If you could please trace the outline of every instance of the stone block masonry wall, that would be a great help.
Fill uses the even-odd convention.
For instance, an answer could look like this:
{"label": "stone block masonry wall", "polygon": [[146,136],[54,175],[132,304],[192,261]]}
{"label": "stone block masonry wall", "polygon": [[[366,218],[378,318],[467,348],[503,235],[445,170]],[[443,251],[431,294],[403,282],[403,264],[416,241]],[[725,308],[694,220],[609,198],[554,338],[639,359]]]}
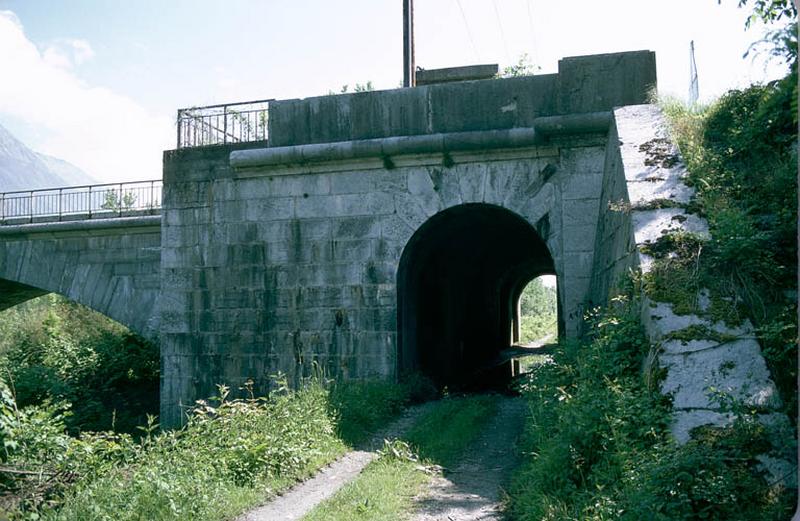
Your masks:
{"label": "stone block masonry wall", "polygon": [[524,219],[545,238],[559,277],[559,303],[567,336],[577,335],[591,281],[609,112],[615,106],[644,102],[656,81],[654,52],[636,52],[568,58],[560,61],[558,74],[500,80],[486,80],[270,103],[269,140],[248,151],[222,146],[165,153],[162,240],[162,425],[180,424],[182,408],[212,394],[219,382],[236,388],[251,378],[262,392],[270,375],[282,370],[295,383],[312,371],[312,361],[332,377],[395,376],[398,338],[396,280],[400,258],[411,236],[432,216],[456,205],[481,203],[503,207]]}
{"label": "stone block masonry wall", "polygon": [[[616,109],[608,141],[619,145],[608,147],[598,227],[591,297],[596,303],[604,304],[619,280],[631,269],[649,270],[654,260],[640,251],[667,233],[686,232],[708,236],[706,220],[686,211],[694,191],[683,182],[686,173],[677,149],[670,141],[663,115],[651,104]],[[773,412],[780,404],[777,391],[768,371],[751,323],[745,320],[739,327],[729,327],[721,322],[715,322],[704,314],[676,315],[670,303],[654,301],[646,294],[642,304],[642,321],[653,345],[658,347],[658,363],[667,370],[661,391],[673,397],[674,417],[672,431],[678,442],[687,442],[692,428],[707,424],[723,425],[731,420],[731,413],[720,411],[720,405],[711,398],[712,389],[716,389],[764,411],[759,419],[780,431],[791,431],[786,416]],[[764,454],[762,461],[777,479],[792,475],[790,463]],[[702,325],[709,337],[686,341],[673,338],[672,334]],[[697,297],[700,303],[709,301],[709,293],[703,289]]]}
{"label": "stone block masonry wall", "polygon": [[[0,229],[0,302],[5,308],[43,293],[55,292],[102,313],[149,339],[157,341],[159,329],[157,306],[160,287],[160,216],[6,226]],[[12,286],[16,288],[9,299],[5,290]]]}
{"label": "stone block masonry wall", "polygon": [[[257,160],[248,162],[249,167],[231,168],[226,148],[168,153],[165,159],[165,187],[162,238],[162,352],[164,377],[162,423],[179,422],[180,406],[191,405],[195,399],[210,396],[219,382],[236,388],[251,378],[261,392],[269,386],[270,376],[282,371],[295,384],[318,368],[335,378],[395,377],[397,349],[397,271],[402,252],[414,232],[429,218],[447,208],[468,203],[486,203],[510,209],[543,232],[560,277],[560,295],[568,336],[576,335],[590,278],[595,225],[605,151],[604,139],[569,147],[526,147],[451,154],[445,167],[442,154],[397,153],[389,169],[382,157],[259,166]],[[232,158],[258,156],[261,150],[231,153]]]}
{"label": "stone block masonry wall", "polygon": [[630,203],[626,179],[619,146],[620,140],[616,124],[612,123],[608,135],[608,143],[605,150],[604,167],[595,240],[593,247],[595,253],[589,297],[592,306],[602,306],[606,305],[618,286],[631,269],[637,268],[639,263],[638,253],[634,240],[632,222],[629,215]]}

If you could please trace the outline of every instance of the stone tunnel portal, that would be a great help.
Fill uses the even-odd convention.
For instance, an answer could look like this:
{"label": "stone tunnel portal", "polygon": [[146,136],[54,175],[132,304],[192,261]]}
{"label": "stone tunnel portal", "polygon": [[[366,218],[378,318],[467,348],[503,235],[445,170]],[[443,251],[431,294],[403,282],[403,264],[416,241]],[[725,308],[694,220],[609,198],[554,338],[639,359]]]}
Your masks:
{"label": "stone tunnel portal", "polygon": [[501,207],[485,204],[464,204],[441,212],[432,217],[415,232],[403,251],[398,272],[398,330],[399,334],[398,371],[400,375],[418,371],[430,378],[440,387],[475,389],[486,388],[508,380],[511,375],[511,363],[501,361],[500,353],[515,341],[513,333],[519,295],[528,282],[539,275],[555,273],[553,260],[545,243],[535,228],[518,215]]}

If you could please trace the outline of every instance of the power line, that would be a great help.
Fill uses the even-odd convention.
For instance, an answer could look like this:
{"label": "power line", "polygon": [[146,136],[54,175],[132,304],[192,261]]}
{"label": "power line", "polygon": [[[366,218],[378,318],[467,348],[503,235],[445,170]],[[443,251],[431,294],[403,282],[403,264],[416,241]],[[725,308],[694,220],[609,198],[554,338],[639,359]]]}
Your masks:
{"label": "power line", "polygon": [[492,0],[496,17],[501,34],[505,50],[506,57],[509,62],[511,62],[511,59],[507,41],[504,32],[500,17],[499,12],[497,5],[496,0]]}
{"label": "power line", "polygon": [[461,4],[460,0],[455,0],[460,10],[465,27],[474,53],[477,60],[480,61],[480,57],[471,32],[465,13]]}
{"label": "power line", "polygon": [[532,10],[532,0],[527,0],[526,4],[529,24],[533,49],[532,48],[533,55],[534,65],[539,67],[538,45],[536,37],[536,33],[534,28],[534,24]]}

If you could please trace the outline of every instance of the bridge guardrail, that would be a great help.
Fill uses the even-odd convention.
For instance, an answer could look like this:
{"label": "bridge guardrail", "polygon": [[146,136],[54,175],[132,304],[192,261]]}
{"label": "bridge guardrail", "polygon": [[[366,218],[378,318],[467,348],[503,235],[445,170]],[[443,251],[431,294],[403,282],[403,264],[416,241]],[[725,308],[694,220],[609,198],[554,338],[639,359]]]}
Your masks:
{"label": "bridge guardrail", "polygon": [[271,99],[179,109],[177,115],[177,149],[183,148],[213,145],[267,140],[268,127],[269,103]]}
{"label": "bridge guardrail", "polygon": [[150,180],[136,182],[114,183],[0,193],[0,225],[20,224],[42,222],[119,217],[147,213],[157,214],[160,210],[162,198],[162,180]]}

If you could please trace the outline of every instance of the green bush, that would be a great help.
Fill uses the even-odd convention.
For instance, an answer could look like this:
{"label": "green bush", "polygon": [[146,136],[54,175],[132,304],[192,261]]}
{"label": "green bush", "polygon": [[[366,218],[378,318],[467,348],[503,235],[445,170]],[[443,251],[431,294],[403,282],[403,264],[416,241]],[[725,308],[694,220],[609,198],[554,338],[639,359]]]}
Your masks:
{"label": "green bush", "polygon": [[93,311],[54,295],[49,295],[4,312],[0,316],[0,366],[11,384],[18,404],[22,407],[50,402],[66,402],[71,404],[70,413],[63,418],[70,432],[113,430],[120,432],[137,433],[137,427],[145,422],[148,414],[157,414],[159,404],[159,352],[156,346],[133,334],[122,326]]}
{"label": "green bush", "polygon": [[159,433],[153,417],[142,429],[142,438],[137,442],[128,434],[94,433],[75,438],[66,435],[63,412],[56,407],[33,406],[18,409],[10,398],[0,404],[7,465],[31,474],[0,474],[4,478],[0,505],[11,518],[74,519],[219,519],[234,516],[244,509],[285,488],[342,453],[346,448],[336,436],[334,419],[329,415],[328,391],[312,381],[306,388],[261,399],[227,400],[227,389],[221,387],[221,396],[212,402],[199,402],[185,427],[179,430]]}
{"label": "green bush", "polygon": [[658,371],[647,366],[652,354],[639,323],[635,305],[620,297],[611,309],[594,317],[590,324],[591,335],[584,345],[560,344],[551,361],[534,367],[519,387],[531,407],[522,442],[523,462],[514,477],[509,494],[509,513],[513,519],[528,520],[704,520],[787,519],[792,511],[794,494],[778,485],[770,485],[756,465],[755,455],[771,451],[763,426],[748,414],[729,427],[699,430],[688,444],[678,447],[667,430],[671,419],[671,400],[658,392]]}

